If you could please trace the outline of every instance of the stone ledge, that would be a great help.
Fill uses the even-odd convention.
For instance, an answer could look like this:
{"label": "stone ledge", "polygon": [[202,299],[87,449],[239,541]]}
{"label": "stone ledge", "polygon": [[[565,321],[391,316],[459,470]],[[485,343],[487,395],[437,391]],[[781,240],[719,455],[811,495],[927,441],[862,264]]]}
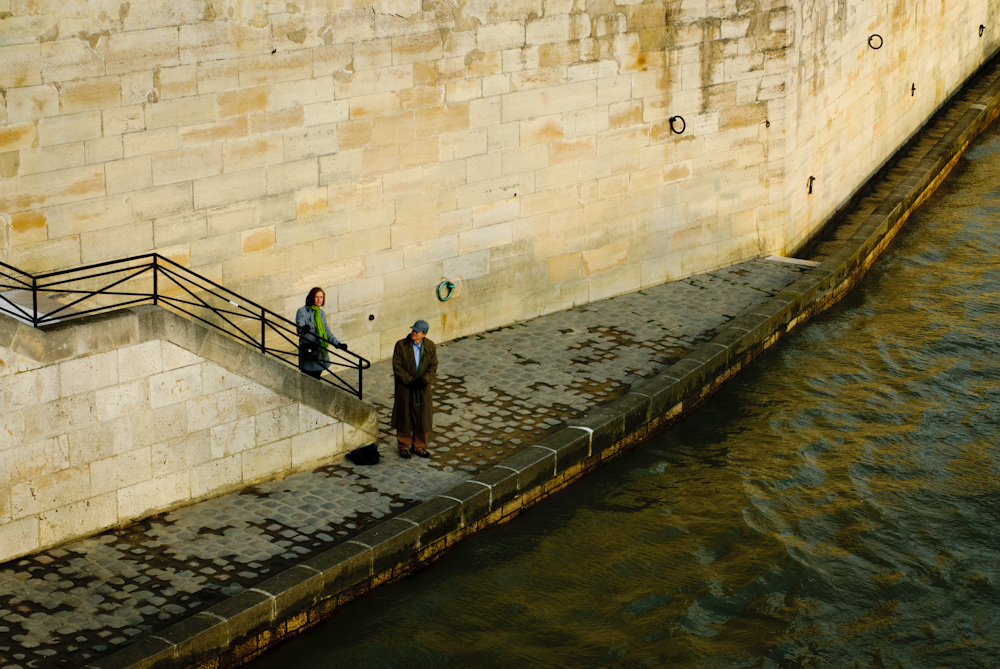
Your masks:
{"label": "stone ledge", "polygon": [[677,379],[671,376],[662,375],[648,380],[633,388],[632,393],[641,394],[649,398],[647,422],[655,420],[666,415],[681,402],[682,396],[680,389],[681,384]]}
{"label": "stone ledge", "polygon": [[487,488],[490,492],[489,511],[501,508],[508,502],[514,499],[519,494],[517,475],[515,470],[496,465],[474,477],[471,481]]}
{"label": "stone ledge", "polygon": [[67,322],[45,328],[34,328],[0,313],[0,344],[38,362],[53,363],[79,356],[110,351],[121,347],[156,340],[167,341],[254,381],[290,399],[337,418],[371,435],[373,441],[377,435],[377,418],[375,409],[344,391],[302,374],[295,368],[279,360],[264,355],[218,331],[157,306],[138,306]]}
{"label": "stone ledge", "polygon": [[727,330],[739,332],[751,332],[767,321],[767,317],[757,311],[751,311],[746,313],[741,314],[728,324]]}
{"label": "stone ledge", "polygon": [[292,617],[315,604],[318,599],[325,581],[321,572],[312,567],[300,564],[292,567],[272,577],[251,590],[268,596],[272,609],[270,618],[274,621],[281,621]]}
{"label": "stone ledge", "polygon": [[426,546],[432,544],[458,530],[464,525],[461,510],[461,503],[454,499],[443,497],[435,497],[397,516],[399,518],[415,524],[421,530],[421,545]]}
{"label": "stone ledge", "polygon": [[140,317],[140,334],[146,341],[168,332],[173,337],[170,341],[192,352],[261,384],[291,399],[323,413],[333,416],[372,435],[372,441],[377,435],[377,419],[375,409],[342,390],[303,374],[297,369],[279,360],[262,354],[224,334],[161,308],[153,306],[135,307]]}
{"label": "stone ledge", "polygon": [[623,429],[625,434],[630,434],[635,432],[648,422],[649,417],[650,397],[640,393],[629,392],[607,406],[615,411],[621,413],[624,422]]}
{"label": "stone ledge", "polygon": [[558,431],[539,442],[536,446],[550,450],[554,453],[556,459],[555,468],[556,475],[578,465],[591,455],[590,448],[590,434],[584,430],[567,428]]}
{"label": "stone ledge", "polygon": [[272,597],[256,590],[247,590],[223,601],[207,609],[205,613],[210,613],[225,621],[226,636],[231,640],[268,629],[273,619],[273,607]]}
{"label": "stone ledge", "polygon": [[547,481],[555,476],[556,468],[556,453],[550,449],[536,446],[531,446],[502,461],[497,467],[511,470],[515,476],[518,491],[527,491],[541,486]]}
{"label": "stone ledge", "polygon": [[[371,549],[356,543],[343,543],[305,561],[301,564],[316,570],[324,577],[324,592],[340,592],[370,579],[373,575],[372,571],[373,559]],[[254,629],[243,630],[242,634],[249,634]]]}
{"label": "stone ledge", "polygon": [[478,519],[488,517],[492,504],[492,490],[489,485],[471,481],[466,481],[456,486],[440,497],[451,499],[460,503],[461,523],[463,527],[474,524]]}
{"label": "stone ledge", "polygon": [[229,641],[226,622],[218,617],[205,612],[201,612],[170,627],[154,635],[154,638],[163,640],[172,645],[174,660],[195,663],[211,658],[227,647]]}
{"label": "stone ledge", "polygon": [[353,538],[348,542],[369,548],[371,552],[373,579],[383,574],[390,574],[415,558],[416,551],[420,547],[422,536],[419,526],[395,516]]}
{"label": "stone ledge", "polygon": [[610,407],[597,407],[580,418],[573,421],[569,428],[582,428],[590,433],[590,447],[591,457],[596,457],[604,450],[611,447],[625,436],[625,426],[623,414]]}
{"label": "stone ledge", "polygon": [[157,637],[147,635],[114,654],[92,662],[86,665],[86,669],[147,669],[160,666],[168,666],[176,662],[175,645]]}
{"label": "stone ledge", "polygon": [[748,335],[754,331],[754,327],[746,328],[737,328],[729,324],[721,329],[711,343],[717,346],[723,347],[730,359],[735,354],[739,353],[745,345],[752,343],[752,337],[748,339]]}

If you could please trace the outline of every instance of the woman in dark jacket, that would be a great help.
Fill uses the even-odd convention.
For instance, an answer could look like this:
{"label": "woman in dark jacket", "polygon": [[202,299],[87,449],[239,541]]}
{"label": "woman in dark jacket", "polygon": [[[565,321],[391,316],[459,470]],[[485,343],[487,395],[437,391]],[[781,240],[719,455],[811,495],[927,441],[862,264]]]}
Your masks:
{"label": "woman in dark jacket", "polygon": [[299,336],[299,349],[298,362],[300,370],[309,375],[318,378],[329,365],[328,347],[332,345],[343,350],[347,349],[346,344],[342,344],[330,331],[326,314],[321,307],[325,301],[325,292],[319,287],[314,287],[309,292],[304,306],[297,310],[295,320]]}

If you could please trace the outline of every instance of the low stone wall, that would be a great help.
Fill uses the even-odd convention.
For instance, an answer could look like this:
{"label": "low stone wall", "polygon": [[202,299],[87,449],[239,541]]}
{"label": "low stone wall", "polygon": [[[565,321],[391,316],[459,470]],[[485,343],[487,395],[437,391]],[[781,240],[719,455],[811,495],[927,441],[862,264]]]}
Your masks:
{"label": "low stone wall", "polygon": [[42,331],[0,315],[0,402],[4,408],[0,438],[0,562],[180,505],[299,470],[375,440],[378,427],[373,408],[276,360],[268,358],[221,334],[157,307],[142,307]]}

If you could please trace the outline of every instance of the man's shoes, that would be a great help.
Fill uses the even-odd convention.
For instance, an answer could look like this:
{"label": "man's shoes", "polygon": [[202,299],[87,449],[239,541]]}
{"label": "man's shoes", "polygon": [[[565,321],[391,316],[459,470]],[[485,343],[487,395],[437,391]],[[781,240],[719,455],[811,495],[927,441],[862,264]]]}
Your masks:
{"label": "man's shoes", "polygon": [[419,457],[424,458],[430,458],[430,453],[426,450],[418,450],[415,448],[411,448],[411,452]]}
{"label": "man's shoes", "polygon": [[404,459],[408,459],[411,457],[410,452],[409,450],[402,449],[398,449],[399,456]]}

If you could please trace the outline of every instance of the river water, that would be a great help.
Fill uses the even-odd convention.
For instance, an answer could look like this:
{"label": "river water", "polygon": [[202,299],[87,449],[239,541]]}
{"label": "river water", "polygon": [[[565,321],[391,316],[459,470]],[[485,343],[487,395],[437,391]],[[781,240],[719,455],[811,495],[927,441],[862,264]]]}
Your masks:
{"label": "river water", "polygon": [[746,369],[700,410],[625,456],[522,514],[510,523],[468,538],[428,569],[354,602],[302,637],[289,641],[255,663],[254,667],[593,667],[987,667],[1000,665],[1000,289],[1000,138],[995,125],[981,137],[940,190],[924,205],[856,289],[831,310],[802,326]]}

